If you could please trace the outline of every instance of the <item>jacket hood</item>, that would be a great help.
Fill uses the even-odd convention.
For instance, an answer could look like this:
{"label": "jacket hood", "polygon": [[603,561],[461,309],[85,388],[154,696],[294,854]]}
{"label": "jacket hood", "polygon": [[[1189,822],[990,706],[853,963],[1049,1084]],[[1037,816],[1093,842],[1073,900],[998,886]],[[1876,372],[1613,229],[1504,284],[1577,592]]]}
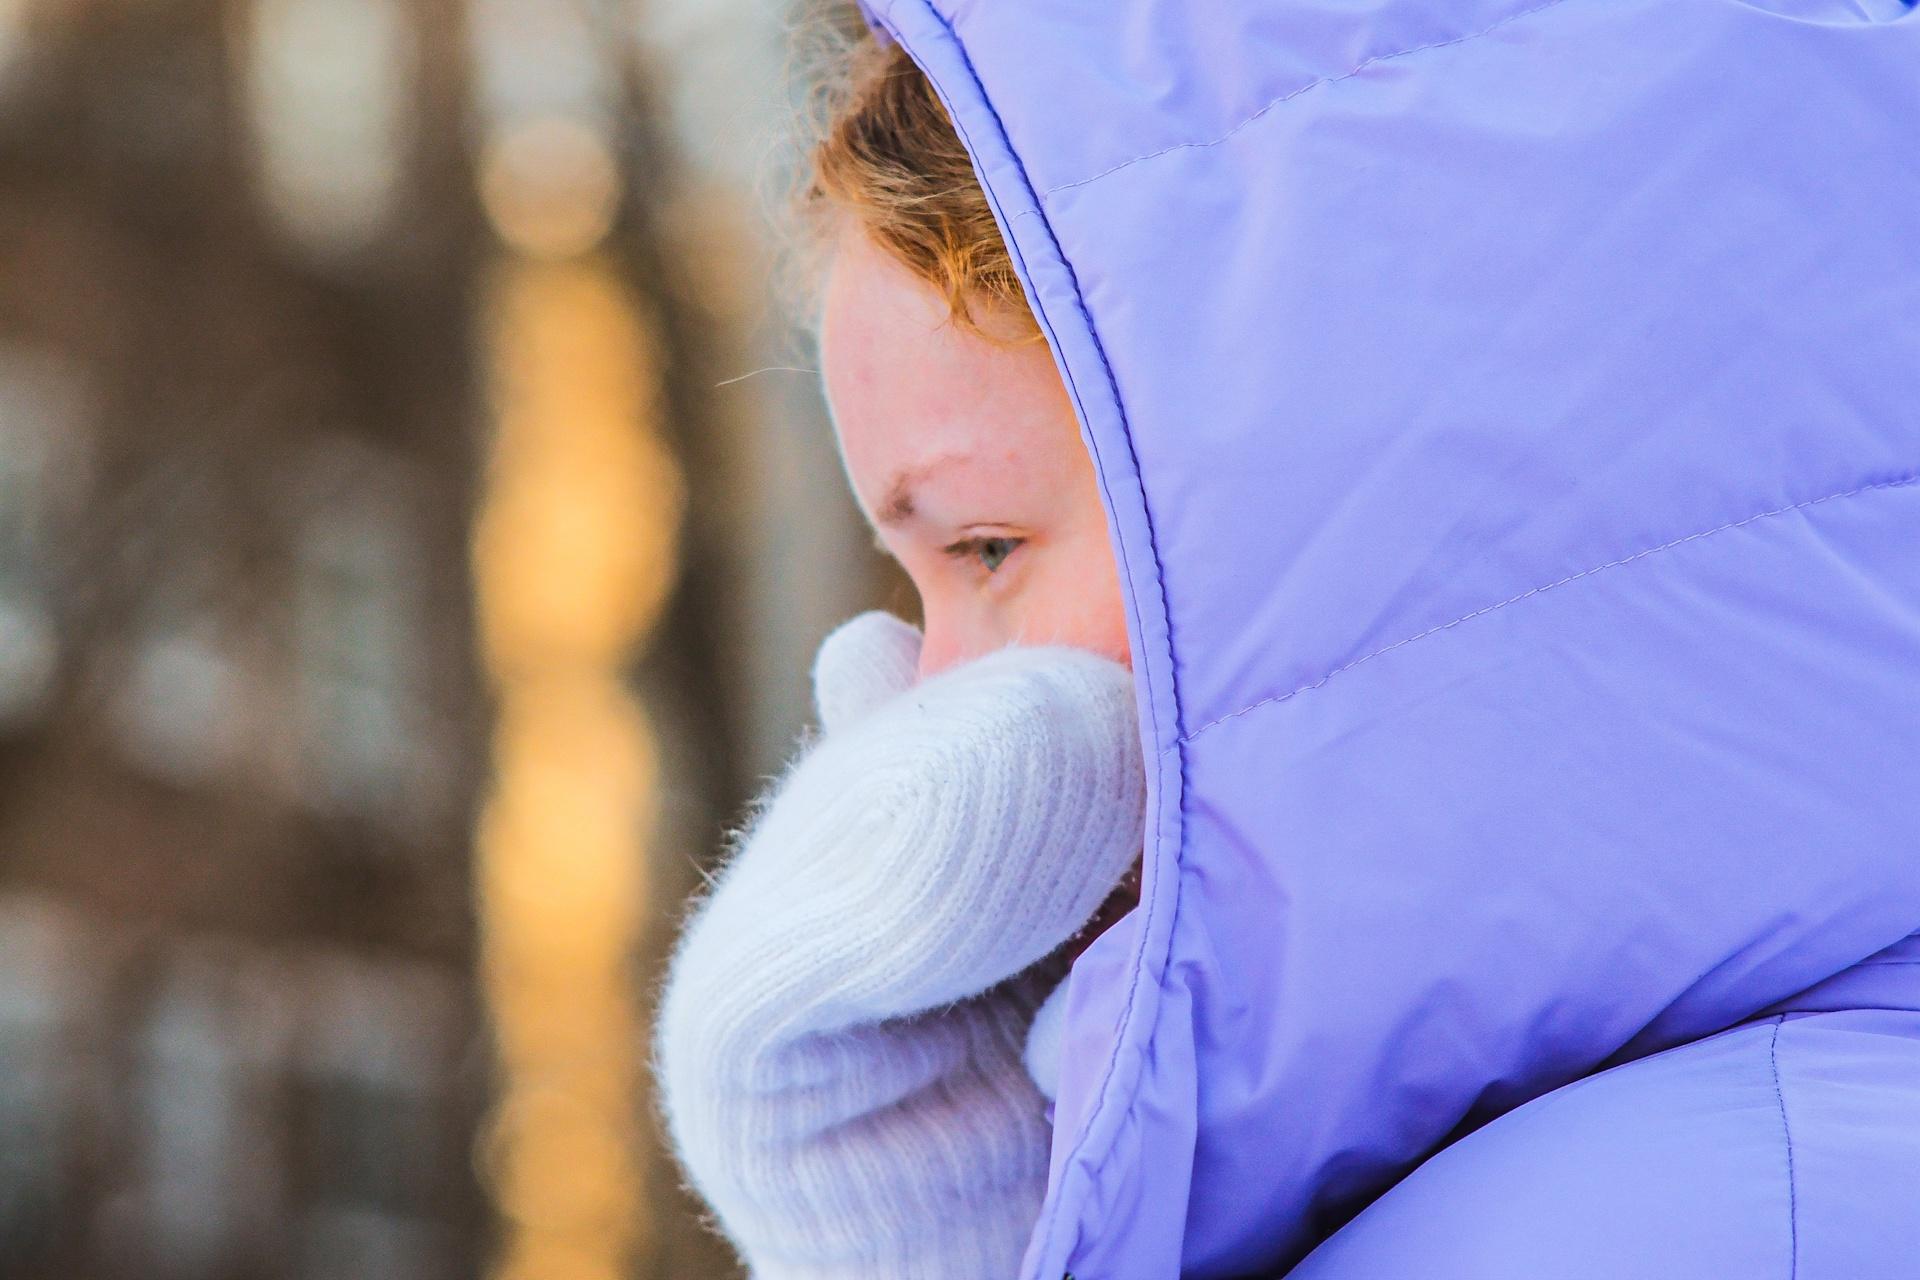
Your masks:
{"label": "jacket hood", "polygon": [[1721,1031],[1920,930],[1920,241],[1909,213],[1920,206],[1920,15],[1899,0],[1291,0],[868,0],[866,14],[926,70],[970,150],[1093,452],[1126,589],[1150,797],[1143,903],[1080,958],[1072,978],[1050,1189],[1026,1258],[1026,1280],[1277,1273],[1452,1136],[1596,1068]]}

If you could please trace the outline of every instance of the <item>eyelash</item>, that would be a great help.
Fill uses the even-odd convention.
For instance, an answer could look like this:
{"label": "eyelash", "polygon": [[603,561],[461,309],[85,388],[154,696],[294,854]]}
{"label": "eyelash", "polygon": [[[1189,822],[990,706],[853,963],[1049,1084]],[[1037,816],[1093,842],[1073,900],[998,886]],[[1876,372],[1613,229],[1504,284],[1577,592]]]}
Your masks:
{"label": "eyelash", "polygon": [[[947,554],[957,560],[970,559],[988,574],[997,573],[1016,548],[1024,543],[1025,539],[1007,536],[990,536],[965,539],[943,548]],[[978,559],[979,554],[990,547],[1001,545],[1006,546],[996,564],[990,566]]]}

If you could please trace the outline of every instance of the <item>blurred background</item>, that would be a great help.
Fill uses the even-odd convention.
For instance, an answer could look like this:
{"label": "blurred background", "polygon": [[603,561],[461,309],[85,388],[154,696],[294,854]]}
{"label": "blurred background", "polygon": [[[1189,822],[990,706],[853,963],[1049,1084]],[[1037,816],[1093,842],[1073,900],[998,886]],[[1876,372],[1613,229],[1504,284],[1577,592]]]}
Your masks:
{"label": "blurred background", "polygon": [[781,211],[814,49],[859,29],[849,4],[771,0],[0,0],[0,1278],[604,1280],[735,1275],[662,1150],[645,1069],[650,1003],[683,901],[805,722],[813,647],[836,620],[872,604],[904,606],[848,503],[795,304],[779,288]]}

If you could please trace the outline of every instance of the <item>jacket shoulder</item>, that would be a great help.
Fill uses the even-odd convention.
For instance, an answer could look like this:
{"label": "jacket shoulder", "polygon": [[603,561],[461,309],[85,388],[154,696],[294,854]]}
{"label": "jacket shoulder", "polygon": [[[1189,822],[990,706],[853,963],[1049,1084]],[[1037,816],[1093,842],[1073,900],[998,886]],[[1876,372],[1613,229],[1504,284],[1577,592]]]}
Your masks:
{"label": "jacket shoulder", "polygon": [[1736,1275],[1763,1280],[1889,1280],[1910,1275],[1920,1236],[1900,1189],[1920,1185],[1920,1015],[1868,1011],[1753,1023],[1588,1077],[1519,1107],[1433,1156],[1326,1242],[1291,1274],[1294,1280],[1354,1280],[1417,1275],[1427,1280],[1639,1280]]}

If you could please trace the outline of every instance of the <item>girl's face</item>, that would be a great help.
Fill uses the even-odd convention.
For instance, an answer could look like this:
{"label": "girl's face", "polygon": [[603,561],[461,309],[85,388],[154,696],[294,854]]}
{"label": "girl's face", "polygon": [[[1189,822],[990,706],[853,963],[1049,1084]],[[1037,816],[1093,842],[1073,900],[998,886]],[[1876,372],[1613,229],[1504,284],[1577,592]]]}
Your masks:
{"label": "girl's face", "polygon": [[883,550],[899,561],[918,591],[924,612],[921,678],[1008,644],[1067,644],[1129,662],[1124,608],[1095,475],[1064,388],[1045,343],[1002,347],[952,324],[943,298],[859,230],[851,227],[841,236],[826,285],[819,329],[822,376],[843,460],[856,497]]}

